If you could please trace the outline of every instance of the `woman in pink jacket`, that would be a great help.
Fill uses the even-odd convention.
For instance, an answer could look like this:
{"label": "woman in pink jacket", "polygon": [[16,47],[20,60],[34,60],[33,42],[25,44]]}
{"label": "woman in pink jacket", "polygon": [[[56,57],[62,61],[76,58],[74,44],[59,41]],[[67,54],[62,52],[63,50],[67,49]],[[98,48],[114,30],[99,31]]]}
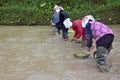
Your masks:
{"label": "woman in pink jacket", "polygon": [[106,25],[100,22],[94,20],[93,16],[91,15],[87,16],[85,16],[82,21],[82,24],[83,26],[86,30],[86,34],[87,46],[87,50],[90,51],[90,49],[92,46],[92,39],[94,39],[96,43],[96,49],[97,49],[95,53],[95,59],[98,65],[98,68],[103,72],[109,72],[110,70],[111,64],[109,64],[107,60],[106,61],[107,56],[109,53],[111,49],[113,40],[114,40],[114,34],[112,30],[113,29],[111,29]]}

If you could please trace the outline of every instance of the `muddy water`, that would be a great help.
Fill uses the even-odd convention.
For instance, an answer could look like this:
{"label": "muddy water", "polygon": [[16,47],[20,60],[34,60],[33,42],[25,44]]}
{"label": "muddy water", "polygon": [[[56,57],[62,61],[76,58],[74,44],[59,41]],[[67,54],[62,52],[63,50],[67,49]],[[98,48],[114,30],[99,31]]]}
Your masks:
{"label": "muddy water", "polygon": [[[68,41],[64,41],[61,39],[61,35],[55,36],[51,31],[51,27],[47,26],[0,26],[0,75],[0,80],[120,80],[120,53],[119,55],[120,49],[120,33],[119,35],[120,29],[120,25],[110,25],[110,26],[113,30],[115,33],[115,39],[113,45],[114,49],[111,52],[108,58],[113,64],[116,68],[118,70],[112,73],[103,73],[99,72],[97,68],[94,60],[92,56],[92,55],[87,59],[81,60],[83,59],[77,59],[72,55],[78,52],[85,52],[85,48],[80,46],[82,45],[81,44],[77,44],[73,42]],[[73,34],[74,33],[69,33],[69,37],[72,38]],[[95,49],[95,45],[93,45],[93,50],[92,48],[91,54]]]}

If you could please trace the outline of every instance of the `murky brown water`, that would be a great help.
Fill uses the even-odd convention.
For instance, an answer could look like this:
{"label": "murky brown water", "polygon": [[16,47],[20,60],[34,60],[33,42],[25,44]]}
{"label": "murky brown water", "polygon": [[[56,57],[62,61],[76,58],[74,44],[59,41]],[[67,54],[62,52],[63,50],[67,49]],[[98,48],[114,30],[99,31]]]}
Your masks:
{"label": "murky brown water", "polygon": [[[26,26],[0,26],[0,75],[0,80],[120,80],[120,32],[120,25],[110,25],[115,33],[115,39],[113,45],[114,48],[109,56],[109,60],[111,60],[113,64],[117,67],[117,72],[111,73],[100,73],[96,67],[95,61],[94,60],[91,54],[90,58],[86,59],[83,60],[74,58],[73,54],[77,52],[84,52],[86,48],[82,48],[80,44],[77,44],[73,42],[68,41],[64,41],[61,39],[61,35],[55,36],[51,31],[51,27],[47,26],[30,26],[32,27]],[[69,35],[71,39],[73,34],[69,33]]]}

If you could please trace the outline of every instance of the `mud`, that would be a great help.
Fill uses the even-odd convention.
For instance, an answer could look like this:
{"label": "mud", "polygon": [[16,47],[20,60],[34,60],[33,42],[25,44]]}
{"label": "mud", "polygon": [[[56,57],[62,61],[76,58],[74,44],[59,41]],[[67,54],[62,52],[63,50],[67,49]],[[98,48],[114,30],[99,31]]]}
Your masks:
{"label": "mud", "polygon": [[[95,49],[95,45],[93,45],[93,49],[91,50],[91,54],[89,58],[87,59],[78,59],[73,56],[75,53],[80,52],[85,52],[86,48],[85,47],[81,47],[81,44],[62,40],[61,35],[57,35],[57,36],[53,34],[50,26],[0,26],[0,75],[0,80],[120,80],[120,53],[119,55],[120,49],[120,33],[119,35],[120,29],[120,25],[110,25],[110,26],[113,30],[115,33],[115,39],[113,43],[113,49],[110,54],[108,58],[113,64],[115,67],[115,71],[111,73],[103,73],[99,72],[96,66],[96,64],[92,56],[92,53]],[[71,39],[73,35],[73,33],[69,33],[69,38]]]}

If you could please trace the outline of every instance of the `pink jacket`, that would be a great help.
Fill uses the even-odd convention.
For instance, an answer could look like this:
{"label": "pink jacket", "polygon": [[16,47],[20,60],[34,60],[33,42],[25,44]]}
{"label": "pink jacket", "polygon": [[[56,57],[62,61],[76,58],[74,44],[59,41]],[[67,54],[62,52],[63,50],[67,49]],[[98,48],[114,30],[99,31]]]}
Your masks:
{"label": "pink jacket", "polygon": [[96,22],[93,21],[89,23],[91,23],[92,37],[93,35],[93,37],[96,41],[102,37],[103,36],[107,34],[114,34],[112,30],[107,26],[102,23],[95,21]]}

